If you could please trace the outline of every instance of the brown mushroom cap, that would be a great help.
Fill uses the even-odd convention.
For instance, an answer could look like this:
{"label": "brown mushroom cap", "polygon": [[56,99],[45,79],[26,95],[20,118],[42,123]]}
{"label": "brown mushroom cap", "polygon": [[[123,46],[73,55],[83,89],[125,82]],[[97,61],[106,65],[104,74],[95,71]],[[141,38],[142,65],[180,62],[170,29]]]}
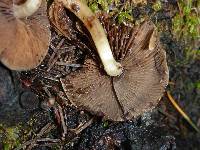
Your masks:
{"label": "brown mushroom cap", "polygon": [[50,40],[50,36],[49,23],[46,12],[46,1],[43,0],[42,4],[38,10],[33,15],[26,18],[19,19],[14,17],[12,8],[13,4],[11,0],[3,0],[0,4],[0,36],[0,61],[6,66],[11,69],[16,70],[25,70],[34,68],[39,65],[47,53]]}
{"label": "brown mushroom cap", "polygon": [[127,120],[140,115],[143,113],[152,109],[157,105],[168,83],[168,77],[169,77],[165,51],[162,48],[159,42],[158,35],[155,40],[156,34],[153,34],[156,26],[150,21],[146,21],[139,27],[124,27],[112,25],[106,27],[109,41],[116,58],[119,60],[124,68],[123,74],[117,77],[110,77],[105,73],[103,69],[99,67],[99,63],[93,59],[87,59],[82,69],[72,73],[65,78],[61,80],[62,85],[65,91],[67,96],[72,103],[77,106],[90,111],[98,115],[103,114],[106,119],[117,121]]}

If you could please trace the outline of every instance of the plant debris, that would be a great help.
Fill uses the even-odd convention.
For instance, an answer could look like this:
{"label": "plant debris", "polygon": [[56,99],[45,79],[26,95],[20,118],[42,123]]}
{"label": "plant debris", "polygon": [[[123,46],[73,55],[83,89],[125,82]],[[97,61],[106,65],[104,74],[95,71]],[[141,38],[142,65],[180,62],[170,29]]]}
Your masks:
{"label": "plant debris", "polygon": [[[64,10],[67,16],[63,15],[62,20],[69,16],[69,22],[71,19],[72,26],[70,26],[70,36],[66,37],[59,35],[52,30],[52,40],[50,46],[49,51],[41,65],[34,69],[26,72],[21,72],[20,81],[18,77],[19,72],[11,71],[4,67],[0,66],[0,85],[4,86],[0,91],[7,91],[2,95],[9,98],[5,100],[0,99],[1,122],[0,127],[0,149],[14,149],[26,143],[26,141],[34,143],[29,145],[35,149],[86,149],[143,149],[147,150],[158,149],[181,149],[185,150],[192,149],[198,149],[200,142],[200,137],[174,108],[165,96],[159,103],[158,108],[146,113],[135,119],[123,122],[105,121],[100,117],[92,116],[89,112],[75,108],[69,101],[61,86],[60,79],[64,78],[72,72],[83,68],[85,60],[91,59],[96,62],[100,62],[96,56],[94,44],[89,39],[91,38],[87,31],[81,23],[73,14],[69,15],[69,10]],[[148,1],[146,6],[134,5],[130,7],[122,6],[129,1],[119,0],[109,0],[105,6],[107,12],[115,24],[119,23],[119,14],[121,13],[122,19],[121,23],[131,27],[131,24],[127,24],[123,18],[131,18],[131,23],[140,24],[148,15],[158,28],[161,33],[161,42],[165,47],[170,68],[170,83],[168,89],[177,101],[194,121],[198,122],[197,126],[199,127],[199,72],[199,63],[196,47],[193,42],[187,41],[182,45],[184,41],[180,39],[175,40],[175,34],[171,24],[177,23],[177,27],[182,27],[176,19],[172,20],[175,14],[181,15],[181,9],[178,9],[177,3],[182,3],[183,1],[170,0],[166,1]],[[37,138],[38,133],[40,133],[41,129],[53,121],[57,128],[49,130]],[[99,13],[105,3],[101,0],[95,1],[86,1],[90,3],[90,7],[97,5]],[[194,57],[190,57],[186,60],[188,54],[183,51],[188,47],[195,48]],[[196,0],[191,3],[183,2],[187,5],[197,7],[192,9],[192,14],[198,7],[195,5],[199,2]],[[35,102],[31,101],[30,105],[25,100],[27,96],[36,97]],[[186,39],[189,32],[186,28],[180,28],[184,30],[183,38]],[[60,114],[62,114],[64,119],[65,124],[61,123],[61,119]],[[63,139],[64,132],[63,127],[67,128],[67,133]],[[30,109],[34,116],[27,115]],[[38,100],[40,108],[35,110]],[[197,43],[198,39],[190,36],[193,40]],[[25,95],[21,92],[25,87]],[[70,22],[62,24],[68,26]],[[62,108],[62,113],[59,112],[59,108]],[[181,19],[185,20],[185,16]],[[24,110],[19,106],[23,106]],[[32,110],[31,105],[34,105]],[[9,86],[9,88],[3,85]],[[20,123],[20,125],[15,124]]]}

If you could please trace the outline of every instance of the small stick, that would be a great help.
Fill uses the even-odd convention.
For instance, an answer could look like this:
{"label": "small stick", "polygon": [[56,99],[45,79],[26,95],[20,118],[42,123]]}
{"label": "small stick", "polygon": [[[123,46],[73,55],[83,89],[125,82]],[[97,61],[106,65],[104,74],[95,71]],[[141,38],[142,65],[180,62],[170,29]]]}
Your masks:
{"label": "small stick", "polygon": [[62,125],[63,131],[62,138],[65,138],[65,136],[67,133],[67,127],[64,120],[64,116],[63,113],[62,108],[59,104],[58,109],[59,113]]}
{"label": "small stick", "polygon": [[42,139],[37,139],[37,142],[47,142],[58,143],[62,141],[60,139],[56,139],[46,138],[40,138]]}
{"label": "small stick", "polygon": [[55,49],[54,52],[50,58],[48,62],[48,67],[47,72],[49,72],[52,68],[54,64],[55,64],[57,60],[60,56],[59,53],[60,55],[60,51],[58,52],[56,58],[55,56],[56,52],[55,51],[59,49],[60,49],[63,44],[65,39],[63,38],[58,44]]}
{"label": "small stick", "polygon": [[189,117],[180,107],[176,102],[171,95],[169,91],[167,91],[167,94],[168,98],[173,105],[176,109],[183,117],[199,134],[200,132],[200,130],[193,122]]}
{"label": "small stick", "polygon": [[84,124],[80,124],[77,128],[73,129],[69,129],[74,132],[76,132],[74,133],[78,135],[79,134],[85,129],[93,123],[94,118],[93,118],[91,119],[85,123]]}

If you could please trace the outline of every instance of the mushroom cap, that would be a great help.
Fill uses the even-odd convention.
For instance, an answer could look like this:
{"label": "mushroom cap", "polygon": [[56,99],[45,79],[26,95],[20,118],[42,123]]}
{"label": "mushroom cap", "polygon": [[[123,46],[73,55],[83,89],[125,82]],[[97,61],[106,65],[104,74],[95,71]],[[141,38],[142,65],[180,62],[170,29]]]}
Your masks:
{"label": "mushroom cap", "polygon": [[13,5],[12,1],[8,0],[3,0],[0,4],[0,41],[0,59],[3,64],[9,68],[15,70],[26,70],[34,68],[39,65],[44,58],[47,53],[50,40],[50,36],[49,23],[46,10],[46,1],[42,0],[42,4],[40,7],[33,15],[26,18],[19,19],[14,17],[13,8],[12,10]]}
{"label": "mushroom cap", "polygon": [[108,38],[115,57],[122,65],[124,69],[123,74],[117,77],[111,77],[107,75],[96,60],[89,58],[85,61],[83,68],[77,71],[72,73],[61,80],[62,85],[67,96],[72,103],[78,107],[85,109],[97,115],[102,115],[107,119],[117,121],[122,121],[131,119],[138,116],[147,111],[149,111],[157,105],[168,83],[169,74],[166,59],[166,55],[159,42],[159,38],[155,32],[155,26],[151,21],[147,21],[138,27],[117,27],[114,25],[106,26]]}

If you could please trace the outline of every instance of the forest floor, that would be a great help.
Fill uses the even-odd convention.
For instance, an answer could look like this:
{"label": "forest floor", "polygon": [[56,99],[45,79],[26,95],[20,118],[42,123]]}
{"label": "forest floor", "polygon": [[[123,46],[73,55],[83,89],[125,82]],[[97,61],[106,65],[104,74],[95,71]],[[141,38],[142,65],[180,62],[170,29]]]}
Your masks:
{"label": "forest floor", "polygon": [[[40,150],[59,149],[74,150],[78,149],[83,150],[91,149],[100,150],[106,149],[121,150],[154,150],[158,149],[163,150],[172,149],[191,150],[195,150],[199,149],[200,141],[200,136],[174,107],[165,94],[159,104],[155,109],[150,112],[145,113],[141,116],[132,120],[124,122],[116,122],[103,120],[101,117],[92,116],[89,112],[75,108],[69,104],[60,85],[59,78],[64,75],[76,70],[76,66],[68,67],[63,72],[63,67],[58,67],[55,62],[62,56],[57,50],[62,50],[65,46],[65,38],[52,31],[52,40],[49,52],[42,64],[37,68],[27,72],[21,72],[11,71],[0,64],[0,86],[7,98],[0,100],[0,149],[6,150],[15,149],[29,149]],[[124,4],[123,0],[114,2],[119,5],[113,5],[113,1],[99,1],[88,1],[89,6],[94,12],[103,11],[111,13],[120,10],[115,17],[117,23],[130,23],[138,24],[149,17],[155,24],[160,34],[160,40],[167,54],[167,58],[170,74],[170,81],[167,89],[187,115],[194,121],[198,128],[200,128],[200,43],[199,39],[200,35],[200,9],[200,3],[197,1],[185,0],[187,1],[165,0],[159,1],[153,0],[136,5]],[[76,60],[83,61],[86,54],[80,51],[68,51],[68,57],[72,60]],[[123,3],[124,7],[121,7]]]}

